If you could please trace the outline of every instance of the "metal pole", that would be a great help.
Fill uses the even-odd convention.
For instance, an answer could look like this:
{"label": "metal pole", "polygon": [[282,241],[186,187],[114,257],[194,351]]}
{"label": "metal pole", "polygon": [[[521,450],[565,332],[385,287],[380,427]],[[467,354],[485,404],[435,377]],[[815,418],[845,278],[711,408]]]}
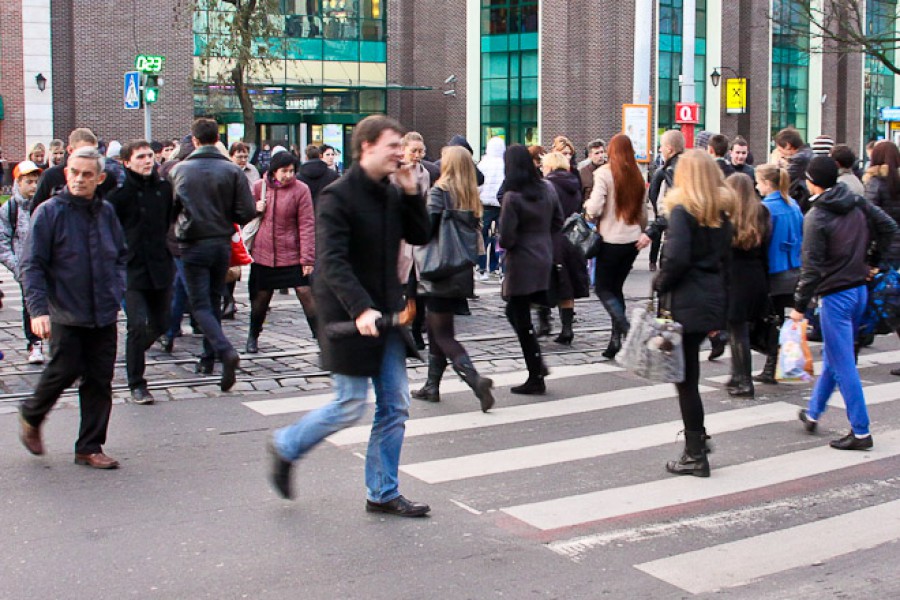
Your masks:
{"label": "metal pole", "polygon": [[[681,91],[681,101],[685,103],[695,103],[695,76],[694,72],[695,54],[696,12],[696,0],[684,0],[682,13],[683,17],[682,38],[682,68],[680,85]],[[682,131],[685,136],[686,145],[688,148],[693,147],[694,124],[686,124],[682,126]]]}
{"label": "metal pole", "polygon": [[149,142],[152,141],[151,105],[145,101],[144,104],[144,139]]}

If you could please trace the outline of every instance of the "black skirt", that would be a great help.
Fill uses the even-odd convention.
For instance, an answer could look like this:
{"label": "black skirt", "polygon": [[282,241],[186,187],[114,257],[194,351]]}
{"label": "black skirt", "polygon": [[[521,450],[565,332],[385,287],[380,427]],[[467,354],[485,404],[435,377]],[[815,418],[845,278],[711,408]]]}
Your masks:
{"label": "black skirt", "polygon": [[309,278],[303,275],[301,265],[297,265],[281,267],[268,267],[252,262],[250,269],[250,275],[248,285],[249,291],[251,295],[258,291],[268,291],[289,288],[301,287],[310,285]]}

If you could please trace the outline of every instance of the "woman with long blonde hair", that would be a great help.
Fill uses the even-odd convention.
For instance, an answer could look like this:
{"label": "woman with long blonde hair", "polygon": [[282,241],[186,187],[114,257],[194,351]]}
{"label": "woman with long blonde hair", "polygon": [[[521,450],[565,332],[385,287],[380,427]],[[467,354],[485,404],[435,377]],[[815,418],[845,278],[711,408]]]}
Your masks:
{"label": "woman with long blonde hair", "polygon": [[[448,277],[433,281],[423,279],[419,281],[419,295],[426,298],[426,323],[429,341],[428,371],[427,380],[423,388],[411,393],[414,398],[435,402],[440,401],[439,388],[441,379],[449,361],[457,373],[471,388],[480,402],[482,411],[487,412],[494,404],[492,393],[493,381],[479,375],[465,349],[455,338],[454,315],[474,292],[474,272],[467,269]],[[478,233],[483,210],[476,181],[475,167],[470,154],[465,148],[458,146],[448,146],[443,149],[441,156],[441,175],[429,193],[428,208],[432,224],[432,239],[438,235],[442,216],[445,210],[467,211],[470,216],[472,229]],[[473,254],[477,252],[477,248],[473,248]]]}
{"label": "woman with long blonde hair", "polygon": [[768,290],[776,320],[770,334],[772,352],[768,355],[762,372],[752,378],[755,382],[767,384],[776,384],[775,374],[777,361],[777,331],[784,319],[785,310],[793,307],[794,292],[800,277],[802,239],[803,235],[803,215],[797,202],[789,196],[790,178],[787,170],[774,164],[764,164],[755,168],[756,187],[770,216],[770,235],[767,246],[768,278]]}
{"label": "woman with long blonde hair", "polygon": [[671,473],[709,477],[707,436],[704,424],[704,410],[698,387],[700,371],[699,362],[699,349],[708,332],[725,328],[727,312],[727,284],[729,275],[733,229],[728,216],[732,203],[732,194],[724,185],[720,169],[709,154],[698,150],[689,150],[682,155],[675,172],[674,187],[664,199],[669,217],[661,265],[652,285],[660,295],[660,303],[683,328],[683,345],[685,376],[682,382],[676,384],[685,433],[685,449],[679,460],[668,462],[666,468]]}
{"label": "woman with long blonde hair", "polygon": [[732,245],[731,282],[729,290],[728,319],[728,332],[731,349],[731,379],[726,386],[730,395],[734,397],[755,397],[751,371],[752,365],[750,349],[749,324],[765,317],[769,311],[767,268],[767,249],[770,232],[770,219],[768,211],[757,196],[753,181],[748,175],[736,173],[729,176],[725,182],[734,195],[734,202],[730,217],[734,227],[734,236]]}

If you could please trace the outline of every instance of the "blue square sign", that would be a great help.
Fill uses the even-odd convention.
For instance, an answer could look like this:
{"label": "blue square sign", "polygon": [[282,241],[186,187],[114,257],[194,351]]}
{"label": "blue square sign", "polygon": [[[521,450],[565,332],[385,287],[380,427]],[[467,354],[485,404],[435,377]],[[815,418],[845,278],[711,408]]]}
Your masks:
{"label": "blue square sign", "polygon": [[140,73],[137,71],[124,72],[124,108],[128,110],[133,110],[140,109]]}

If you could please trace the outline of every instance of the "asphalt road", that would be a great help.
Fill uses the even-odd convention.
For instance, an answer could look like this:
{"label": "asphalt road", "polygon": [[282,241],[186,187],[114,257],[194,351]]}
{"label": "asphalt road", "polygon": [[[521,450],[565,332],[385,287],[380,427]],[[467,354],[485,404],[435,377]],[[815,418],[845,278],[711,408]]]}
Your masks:
{"label": "asphalt road", "polygon": [[[0,599],[163,598],[457,599],[508,598],[729,598],[746,599],[897,598],[900,527],[900,380],[888,372],[900,362],[898,338],[883,336],[861,354],[860,369],[870,407],[875,448],[869,453],[844,453],[827,448],[827,441],[847,432],[846,418],[838,407],[824,416],[818,436],[804,434],[795,414],[809,394],[810,385],[759,386],[756,400],[730,399],[723,388],[728,358],[703,363],[704,399],[715,450],[709,480],[666,475],[663,465],[681,452],[680,423],[674,387],[640,380],[600,357],[609,323],[596,300],[579,301],[575,344],[569,349],[544,340],[552,373],[546,397],[516,397],[508,389],[526,377],[494,284],[480,285],[472,316],[459,318],[459,329],[479,367],[498,379],[497,407],[486,416],[454,376],[446,376],[439,405],[413,401],[402,462],[401,491],[410,498],[429,502],[433,512],[424,519],[403,519],[364,512],[363,459],[369,417],[325,442],[295,466],[295,502],[279,500],[268,486],[265,444],[269,432],[328,399],[328,379],[316,374],[315,350],[296,300],[280,297],[261,340],[263,355],[243,363],[241,390],[220,394],[212,377],[190,385],[190,353],[199,346],[195,336],[181,337],[173,358],[154,351],[149,372],[160,401],[152,407],[126,404],[118,392],[106,451],[123,463],[118,471],[100,472],[71,464],[79,414],[71,397],[62,402],[45,425],[46,457],[30,457],[17,441],[16,398],[32,386],[39,368],[23,365],[14,288],[6,277],[7,304],[0,314],[0,343],[8,358],[0,364],[0,500],[4,550],[0,556]],[[643,259],[627,286],[634,305],[650,285]],[[228,334],[237,342],[246,332],[246,322],[228,323]],[[424,378],[424,367],[409,363],[413,386]]]}

